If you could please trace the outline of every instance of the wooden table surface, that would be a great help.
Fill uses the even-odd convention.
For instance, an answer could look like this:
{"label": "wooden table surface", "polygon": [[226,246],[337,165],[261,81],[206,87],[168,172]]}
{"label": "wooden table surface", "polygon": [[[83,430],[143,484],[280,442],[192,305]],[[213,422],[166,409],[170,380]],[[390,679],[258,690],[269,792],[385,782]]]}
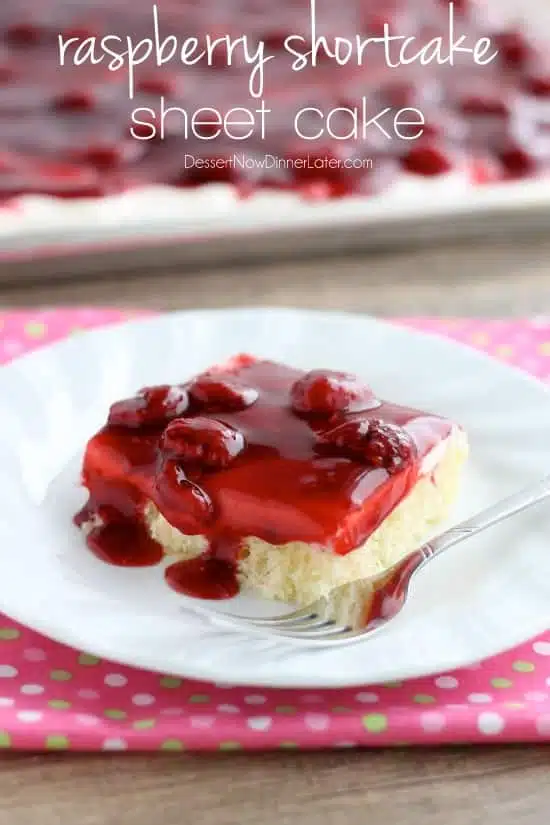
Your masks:
{"label": "wooden table surface", "polygon": [[[256,825],[260,820],[267,825],[486,825],[545,825],[550,816],[550,745],[435,749],[241,755],[3,755],[0,762],[0,825],[127,825]],[[469,244],[364,256],[185,273],[177,272],[129,273],[87,281],[4,285],[0,288],[0,307],[70,304],[106,304],[165,309],[192,307],[268,304],[343,309],[386,315],[430,314],[499,317],[550,313],[550,237]]]}

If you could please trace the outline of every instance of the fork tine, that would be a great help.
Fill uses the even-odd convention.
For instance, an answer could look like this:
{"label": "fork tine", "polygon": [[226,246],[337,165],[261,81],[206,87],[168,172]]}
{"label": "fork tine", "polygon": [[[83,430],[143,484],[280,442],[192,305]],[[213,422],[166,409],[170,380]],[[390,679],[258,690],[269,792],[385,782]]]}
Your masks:
{"label": "fork tine", "polygon": [[350,628],[346,628],[336,625],[332,627],[325,627],[316,632],[306,630],[298,632],[296,631],[281,631],[275,630],[271,631],[271,635],[276,635],[281,638],[291,639],[299,641],[306,641],[309,643],[313,643],[317,642],[323,644],[356,638],[365,635],[360,631],[354,631]]}
{"label": "fork tine", "polygon": [[293,612],[273,617],[258,617],[232,616],[236,619],[250,623],[260,627],[268,628],[273,627],[281,627],[301,621],[306,620],[320,620],[321,618],[315,610],[315,605],[300,609]]}

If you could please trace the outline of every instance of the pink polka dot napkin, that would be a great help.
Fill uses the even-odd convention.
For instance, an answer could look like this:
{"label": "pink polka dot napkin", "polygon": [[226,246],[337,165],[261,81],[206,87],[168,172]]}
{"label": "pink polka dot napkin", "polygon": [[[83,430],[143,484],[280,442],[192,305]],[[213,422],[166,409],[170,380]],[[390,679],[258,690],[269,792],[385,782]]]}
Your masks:
{"label": "pink polka dot napkin", "polygon": [[[475,742],[550,741],[550,631],[516,649],[469,668],[406,682],[340,690],[273,690],[202,683],[125,667],[58,644],[0,615],[0,747],[21,749],[98,750],[215,750],[297,748],[323,748]],[[479,348],[519,366],[550,382],[550,317],[521,321],[502,321],[406,319],[396,322],[442,334]],[[0,364],[34,348],[86,328],[123,321],[140,313],[86,309],[0,313]]]}

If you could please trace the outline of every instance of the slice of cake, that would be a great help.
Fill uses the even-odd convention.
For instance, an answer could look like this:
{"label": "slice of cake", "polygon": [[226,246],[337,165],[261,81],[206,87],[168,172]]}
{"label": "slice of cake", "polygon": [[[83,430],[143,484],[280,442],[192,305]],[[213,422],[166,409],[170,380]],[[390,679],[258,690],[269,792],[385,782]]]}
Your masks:
{"label": "slice of cake", "polygon": [[155,564],[170,556],[165,580],[178,591],[198,598],[219,599],[235,596],[242,587],[268,598],[306,605],[339,585],[383,571],[416,547],[446,515],[457,493],[460,471],[468,452],[465,432],[447,419],[379,400],[371,388],[349,373],[315,370],[308,372],[242,355],[181,385],[149,387],[111,407],[107,423],[88,443],[81,477],[90,499],[74,521],[84,529],[90,549],[109,563],[132,566]]}

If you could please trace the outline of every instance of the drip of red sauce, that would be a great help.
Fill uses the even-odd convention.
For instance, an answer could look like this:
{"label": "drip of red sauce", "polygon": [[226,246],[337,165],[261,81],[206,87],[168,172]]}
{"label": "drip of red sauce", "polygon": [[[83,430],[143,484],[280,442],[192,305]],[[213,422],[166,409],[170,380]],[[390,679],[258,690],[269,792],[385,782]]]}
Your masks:
{"label": "drip of red sauce", "polygon": [[[36,0],[22,5],[21,0],[2,0],[0,7],[0,146],[18,157],[18,173],[0,173],[0,200],[31,193],[77,198],[98,196],[149,184],[191,187],[218,180],[231,183],[243,197],[262,186],[297,190],[310,198],[331,198],[353,193],[370,194],[384,188],[394,178],[387,171],[401,168],[420,176],[442,175],[460,164],[472,170],[494,161],[502,177],[531,175],[534,164],[503,161],[500,151],[517,133],[517,118],[502,116],[502,112],[521,112],[525,151],[542,171],[550,160],[550,150],[540,149],[548,122],[549,80],[545,55],[521,30],[495,31],[483,21],[479,3],[454,0],[456,37],[466,32],[470,44],[485,36],[494,37],[499,57],[488,65],[475,66],[471,60],[448,65],[387,67],[382,47],[370,49],[362,67],[353,60],[343,67],[320,49],[318,66],[297,72],[292,69],[293,57],[283,48],[286,36],[310,32],[310,0],[231,0],[165,2],[160,9],[160,37],[195,37],[203,44],[205,34],[226,34],[234,40],[246,33],[252,51],[262,39],[268,58],[264,95],[270,113],[263,135],[258,122],[252,135],[243,142],[218,132],[217,119],[209,134],[185,133],[185,120],[175,112],[166,117],[167,136],[151,138],[151,117],[130,133],[133,110],[154,109],[158,128],[161,96],[167,108],[184,108],[189,123],[195,112],[209,106],[224,114],[228,105],[255,110],[248,88],[249,67],[236,57],[228,69],[223,51],[214,50],[215,67],[202,60],[188,67],[173,59],[159,69],[153,56],[136,68],[134,98],[129,100],[127,71],[108,71],[109,60],[97,46],[94,64],[72,65],[77,44],[68,49],[65,65],[59,66],[58,35],[79,38],[80,44],[109,35],[152,36],[152,0],[108,4],[101,0]],[[389,23],[391,34],[417,36],[418,49],[438,35],[448,40],[448,0],[317,0],[318,28],[332,46],[336,37],[373,37]],[[378,123],[391,135],[392,121],[400,108],[412,106],[425,113],[429,127],[419,143],[394,136],[388,141],[376,125],[348,139],[355,115],[362,127],[364,97],[367,122],[389,106],[392,112]],[[299,140],[293,124],[296,113],[309,108],[311,124],[301,121],[310,138],[325,129],[318,139]],[[314,109],[326,114],[345,104],[353,113],[331,116],[330,129]],[[246,163],[269,155],[285,162],[278,165]],[[190,155],[211,161],[204,166],[186,163]],[[450,124],[437,129],[437,144],[422,142],[433,137],[434,123]],[[464,94],[480,96],[474,105],[464,106]],[[242,153],[242,163],[215,163],[233,158]],[[54,159],[63,173],[43,164]],[[345,166],[335,161],[355,161]]]}
{"label": "drip of red sauce", "polygon": [[203,599],[216,600],[231,598],[238,594],[239,588],[234,565],[212,557],[205,558],[201,557],[176,563],[169,566],[166,572],[166,581],[176,591],[189,596]]}
{"label": "drip of red sauce", "polygon": [[361,627],[374,626],[378,623],[382,624],[396,615],[403,607],[407,594],[410,580],[413,573],[422,563],[424,558],[421,552],[414,552],[388,571],[386,575],[381,577],[372,593],[361,617]]}
{"label": "drip of red sauce", "polygon": [[148,388],[135,398],[112,406],[108,424],[88,442],[82,480],[91,495],[88,503],[75,520],[78,525],[92,521],[96,524],[88,535],[88,545],[101,559],[119,565],[142,565],[159,563],[163,549],[147,535],[143,513],[146,502],[152,502],[172,526],[186,535],[204,536],[208,548],[200,557],[170,566],[165,577],[177,591],[204,598],[228,598],[238,592],[237,569],[250,535],[275,545],[298,541],[320,546],[319,552],[348,553],[365,541],[416,483],[422,458],[451,431],[449,421],[377,400],[370,389],[353,377],[340,373],[303,371],[242,355],[228,366],[179,387]]}

